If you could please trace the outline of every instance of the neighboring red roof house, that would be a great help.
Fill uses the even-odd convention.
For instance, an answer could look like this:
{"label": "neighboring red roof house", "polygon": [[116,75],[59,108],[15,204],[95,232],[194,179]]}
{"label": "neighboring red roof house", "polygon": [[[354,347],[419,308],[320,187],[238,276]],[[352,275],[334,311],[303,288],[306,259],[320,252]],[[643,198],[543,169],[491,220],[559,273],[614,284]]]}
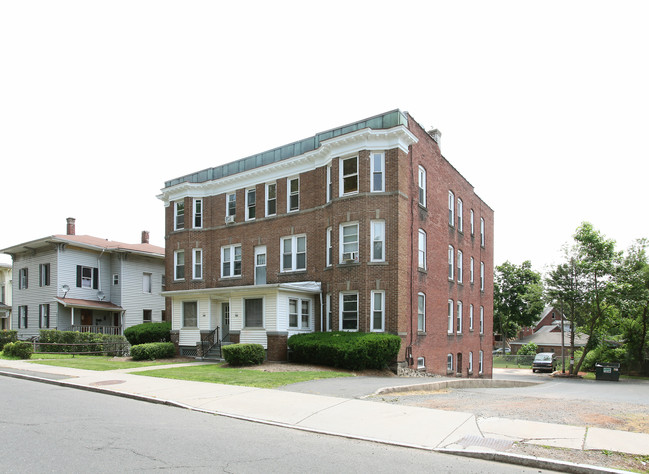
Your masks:
{"label": "neighboring red roof house", "polygon": [[[550,305],[545,307],[534,326],[521,328],[518,333],[518,338],[526,337],[536,332],[546,326],[553,326],[555,331],[560,331],[561,320],[562,314],[561,310],[553,306]],[[569,325],[569,321],[564,318],[564,324],[565,326]]]}
{"label": "neighboring red roof house", "polygon": [[[544,326],[535,333],[519,339],[509,342],[511,348],[512,354],[516,354],[523,344],[534,343],[538,346],[538,352],[551,352],[560,354],[562,344],[561,331],[552,326]],[[588,342],[588,336],[577,333],[575,335],[575,348],[583,348]],[[565,333],[563,341],[564,347],[564,354],[570,355],[570,333],[568,329]]]}

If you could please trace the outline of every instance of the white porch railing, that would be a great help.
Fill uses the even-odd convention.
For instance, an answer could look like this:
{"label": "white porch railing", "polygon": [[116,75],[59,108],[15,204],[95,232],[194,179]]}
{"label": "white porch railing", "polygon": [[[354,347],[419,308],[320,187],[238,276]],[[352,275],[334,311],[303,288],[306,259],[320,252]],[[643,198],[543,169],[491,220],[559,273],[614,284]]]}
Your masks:
{"label": "white porch railing", "polygon": [[73,332],[74,331],[92,333],[96,333],[112,335],[121,335],[121,326],[114,326],[92,325],[75,325],[71,327]]}

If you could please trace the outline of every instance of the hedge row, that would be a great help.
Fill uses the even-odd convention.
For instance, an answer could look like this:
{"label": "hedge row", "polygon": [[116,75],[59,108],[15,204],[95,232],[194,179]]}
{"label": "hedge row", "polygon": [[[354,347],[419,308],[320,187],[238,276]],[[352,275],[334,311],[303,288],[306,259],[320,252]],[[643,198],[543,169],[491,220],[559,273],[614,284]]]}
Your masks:
{"label": "hedge row", "polygon": [[4,345],[3,352],[4,356],[20,358],[21,359],[29,359],[32,354],[32,346],[30,343],[19,341],[14,342],[9,342]]}
{"label": "hedge row", "polygon": [[148,343],[137,345],[131,347],[131,355],[133,360],[152,360],[175,357],[175,347],[173,343],[169,342],[157,342],[155,343]]}
{"label": "hedge row", "polygon": [[49,345],[40,345],[37,350],[43,352],[102,352],[112,356],[128,355],[127,339],[123,336],[119,335],[110,335],[72,331],[46,330],[41,330],[38,342],[41,343],[64,344],[70,344],[61,346]]}
{"label": "hedge row", "polygon": [[374,369],[382,369],[397,358],[401,343],[400,337],[395,335],[373,333],[351,332],[315,332],[317,333],[299,334],[291,336],[288,340],[288,345],[292,352],[293,361],[331,366],[353,370]]}
{"label": "hedge row", "polygon": [[16,342],[18,340],[17,335],[17,331],[15,330],[1,330],[0,333],[0,351],[2,351],[5,344],[12,342]]}
{"label": "hedge row", "polygon": [[229,365],[235,366],[256,365],[263,363],[266,354],[262,345],[258,344],[234,344],[222,346],[221,350],[223,357]]}
{"label": "hedge row", "polygon": [[131,345],[136,345],[159,342],[170,342],[171,340],[170,336],[171,326],[170,322],[153,322],[151,323],[145,323],[129,327],[124,331],[124,335]]}

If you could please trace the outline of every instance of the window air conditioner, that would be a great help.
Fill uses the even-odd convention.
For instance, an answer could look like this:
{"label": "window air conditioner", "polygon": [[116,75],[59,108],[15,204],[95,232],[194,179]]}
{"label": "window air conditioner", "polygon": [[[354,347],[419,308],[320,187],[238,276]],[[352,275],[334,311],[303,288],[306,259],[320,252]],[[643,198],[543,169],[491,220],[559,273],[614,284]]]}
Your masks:
{"label": "window air conditioner", "polygon": [[347,252],[343,253],[343,261],[346,262],[353,262],[358,260],[358,256],[357,252]]}
{"label": "window air conditioner", "polygon": [[226,216],[225,219],[225,224],[234,223],[235,219],[235,216]]}

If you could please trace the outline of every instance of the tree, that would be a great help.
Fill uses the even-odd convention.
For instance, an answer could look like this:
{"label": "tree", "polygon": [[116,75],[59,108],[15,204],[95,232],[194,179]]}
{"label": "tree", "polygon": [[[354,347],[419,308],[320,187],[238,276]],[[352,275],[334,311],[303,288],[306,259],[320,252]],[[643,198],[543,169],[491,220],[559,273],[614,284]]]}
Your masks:
{"label": "tree", "polygon": [[517,352],[517,355],[535,355],[538,351],[538,347],[536,343],[530,342],[531,343],[523,344],[521,347]]}
{"label": "tree", "polygon": [[520,327],[533,325],[543,309],[544,304],[542,297],[543,291],[540,274],[533,270],[530,261],[526,261],[518,266],[507,261],[496,268],[494,279],[494,321],[503,338],[503,355],[505,351],[506,338],[513,338]]}

